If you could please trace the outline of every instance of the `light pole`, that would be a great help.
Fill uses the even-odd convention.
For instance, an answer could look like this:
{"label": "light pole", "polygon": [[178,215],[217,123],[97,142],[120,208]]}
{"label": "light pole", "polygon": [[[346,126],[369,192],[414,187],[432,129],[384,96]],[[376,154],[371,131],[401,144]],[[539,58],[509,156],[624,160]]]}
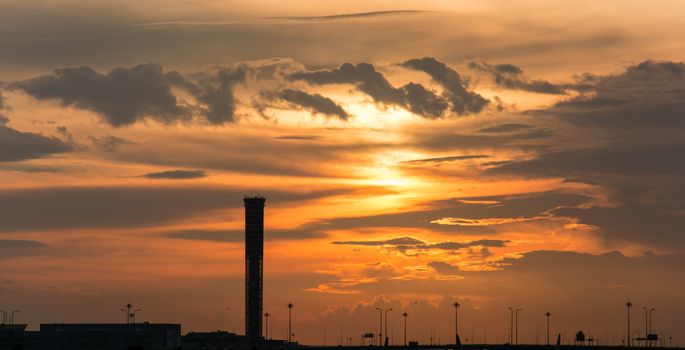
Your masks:
{"label": "light pole", "polygon": [[[393,310],[393,308],[390,308],[385,310],[385,327],[384,331],[385,335],[385,338],[388,338],[388,312]],[[385,342],[385,339],[384,340]]]}
{"label": "light pole", "polygon": [[408,314],[409,313],[405,312],[401,315],[404,317],[404,345],[406,348],[407,344],[407,318]]}
{"label": "light pole", "polygon": [[133,310],[130,315],[130,322],[131,324],[135,324],[135,321],[136,313],[142,310],[139,308],[134,310]]}
{"label": "light pole", "polygon": [[376,307],[376,311],[377,309],[379,312],[379,346],[382,346],[382,342],[383,330],[382,326],[383,318],[383,311],[380,307]]}
{"label": "light pole", "polygon": [[[654,312],[655,308],[650,308],[649,313],[649,323],[648,327],[649,331],[648,334],[652,334],[652,312],[653,310]],[[650,342],[650,347],[651,345],[651,340]]]}
{"label": "light pole", "polygon": [[645,329],[644,344],[646,348],[648,346],[648,342],[647,335],[649,332],[648,323],[649,325],[649,318],[648,316],[649,312],[647,308],[648,307],[643,307],[643,309],[645,313]]}
{"label": "light pole", "polygon": [[265,317],[265,339],[269,340],[269,336],[268,327],[269,323],[268,323],[270,315],[267,311],[264,315]]}
{"label": "light pole", "polygon": [[546,341],[548,347],[550,344],[550,318],[551,314],[550,312],[546,312],[545,314],[547,319],[547,326]]}
{"label": "light pole", "polygon": [[291,314],[292,308],[295,306],[291,303],[288,303],[287,308],[288,306],[288,340],[289,344],[291,343],[292,339],[292,329],[291,318]]}
{"label": "light pole", "polygon": [[14,314],[19,312],[22,310],[15,310],[11,312],[10,323],[10,325],[13,325],[14,323]]}
{"label": "light pole", "polygon": [[515,343],[517,346],[518,342],[518,312],[524,310],[521,308],[519,308],[515,310]]}
{"label": "light pole", "polygon": [[455,313],[455,346],[458,342],[458,309],[460,305],[458,302],[454,302],[453,307],[454,305]]}
{"label": "light pole", "polygon": [[508,308],[510,311],[510,332],[509,336],[510,340],[510,344],[514,345],[513,341],[514,325],[514,310],[512,307],[508,307]]}
{"label": "light pole", "polygon": [[630,325],[630,308],[631,308],[633,304],[629,301],[625,303],[625,305],[627,308],[627,334],[626,341],[627,347],[630,347],[631,342]]}

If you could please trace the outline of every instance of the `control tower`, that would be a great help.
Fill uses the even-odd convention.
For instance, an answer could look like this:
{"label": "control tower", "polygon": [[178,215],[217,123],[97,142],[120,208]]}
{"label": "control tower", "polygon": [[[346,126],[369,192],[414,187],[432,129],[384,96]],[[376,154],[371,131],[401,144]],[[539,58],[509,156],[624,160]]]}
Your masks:
{"label": "control tower", "polygon": [[245,214],[245,333],[249,340],[253,340],[262,337],[263,290],[263,256],[264,234],[264,209],[266,198],[259,196],[244,198]]}

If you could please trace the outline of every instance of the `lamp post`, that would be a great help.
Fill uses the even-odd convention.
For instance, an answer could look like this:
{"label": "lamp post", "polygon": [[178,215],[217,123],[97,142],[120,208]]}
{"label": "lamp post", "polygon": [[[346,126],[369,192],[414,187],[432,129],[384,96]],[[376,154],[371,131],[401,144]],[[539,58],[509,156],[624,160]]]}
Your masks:
{"label": "lamp post", "polygon": [[287,308],[288,306],[288,340],[289,344],[291,343],[292,339],[292,329],[291,318],[291,314],[292,308],[295,306],[291,303],[288,303]]}
{"label": "lamp post", "polygon": [[625,305],[627,308],[627,334],[626,341],[627,347],[630,347],[631,346],[631,342],[630,325],[630,308],[631,308],[633,304],[629,301],[625,303]]}
{"label": "lamp post", "polygon": [[13,325],[14,323],[14,314],[19,312],[22,310],[15,310],[11,312],[10,323],[10,325]]}
{"label": "lamp post", "polygon": [[401,315],[404,317],[404,345],[406,348],[407,344],[407,318],[408,314],[409,313],[405,312]]}
{"label": "lamp post", "polygon": [[269,340],[269,331],[268,333],[269,328],[268,327],[269,323],[268,323],[270,315],[267,311],[264,315],[265,317],[265,339]]}
{"label": "lamp post", "polygon": [[[652,312],[653,310],[654,312],[655,308],[650,308],[649,313],[649,323],[648,328],[649,330],[648,334],[652,334]],[[650,344],[651,346],[651,342],[650,340]]]}
{"label": "lamp post", "polygon": [[383,311],[380,307],[376,307],[376,311],[377,309],[379,312],[379,346],[382,346],[382,342],[383,330],[382,326],[383,320]]}
{"label": "lamp post", "polygon": [[547,326],[546,341],[548,347],[550,344],[550,318],[551,314],[550,312],[546,312],[545,314],[547,319]]}
{"label": "lamp post", "polygon": [[521,308],[519,308],[515,310],[515,343],[517,346],[518,342],[518,312],[524,310]]}
{"label": "lamp post", "polygon": [[[384,331],[385,335],[385,338],[388,338],[388,312],[393,310],[393,308],[390,308],[385,310],[385,327]],[[385,339],[384,340],[385,342]]]}
{"label": "lamp post", "polygon": [[512,307],[508,307],[508,308],[510,311],[510,331],[509,336],[510,340],[510,344],[514,345],[513,341],[514,325],[514,310]]}
{"label": "lamp post", "polygon": [[132,311],[131,312],[129,318],[130,316],[130,322],[131,324],[135,324],[135,321],[136,313],[142,310],[139,308]]}
{"label": "lamp post", "polygon": [[454,305],[455,313],[455,346],[458,342],[458,309],[460,305],[460,303],[456,302],[454,302],[453,307]]}

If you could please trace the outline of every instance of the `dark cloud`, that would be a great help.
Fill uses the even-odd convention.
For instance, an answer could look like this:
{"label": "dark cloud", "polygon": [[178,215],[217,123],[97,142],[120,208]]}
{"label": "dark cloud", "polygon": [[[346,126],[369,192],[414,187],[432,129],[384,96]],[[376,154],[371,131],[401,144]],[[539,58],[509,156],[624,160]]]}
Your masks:
{"label": "dark cloud", "polygon": [[399,164],[408,165],[420,164],[433,163],[438,163],[460,161],[466,160],[481,159],[485,159],[493,157],[489,155],[464,155],[460,156],[455,156],[432,158],[420,159],[404,161]]}
{"label": "dark cloud", "polygon": [[479,129],[478,132],[483,133],[499,133],[516,132],[528,129],[533,128],[533,126],[525,124],[515,123],[508,123],[504,124],[499,124]]}
{"label": "dark cloud", "polygon": [[598,234],[609,246],[616,247],[627,242],[638,243],[644,246],[670,251],[683,247],[685,243],[677,229],[683,225],[682,214],[685,210],[685,163],[679,160],[685,149],[681,131],[685,124],[682,112],[685,108],[685,63],[647,61],[627,68],[620,74],[586,77],[593,82],[593,93],[566,100],[546,109],[533,112],[533,114],[560,119],[574,127],[564,132],[576,140],[571,144],[555,143],[555,150],[540,152],[525,159],[493,164],[485,173],[533,178],[562,178],[568,181],[580,182],[603,188],[608,195],[609,206],[597,206],[578,208],[564,208],[553,211],[555,215],[576,219],[581,223],[595,227]]}
{"label": "dark cloud", "polygon": [[477,93],[468,90],[468,83],[462,79],[458,72],[448,67],[448,66],[432,57],[426,57],[418,59],[412,59],[402,63],[404,67],[425,72],[436,82],[442,86],[445,90],[444,95],[451,103],[451,110],[459,115],[464,115],[478,113],[485,108],[489,101]]}
{"label": "dark cloud", "polygon": [[166,171],[150,173],[142,175],[142,177],[153,179],[191,179],[204,178],[208,176],[205,171],[201,170],[169,170],[171,171]]}
{"label": "dark cloud", "polygon": [[319,85],[332,84],[352,84],[356,86],[358,90],[370,96],[375,102],[390,105],[404,105],[405,98],[403,91],[392,86],[381,73],[375,70],[374,66],[368,63],[360,63],[355,65],[350,63],[344,63],[338,68],[326,70],[297,72],[290,75],[289,78],[293,80],[304,80],[311,84]]}
{"label": "dark cloud", "polygon": [[110,124],[114,126],[128,125],[147,117],[152,118],[165,122],[174,122],[188,117],[188,111],[178,105],[176,98],[171,91],[171,86],[165,81],[162,67],[156,64],[145,64],[127,68],[117,68],[105,74],[100,74],[90,67],[85,66],[55,69],[52,75],[43,76],[10,84],[10,88],[21,90],[38,99],[55,99],[60,101],[62,105],[75,107],[90,110],[99,114]]}
{"label": "dark cloud", "polygon": [[12,162],[30,159],[42,158],[57,154],[69,152],[73,150],[72,146],[59,139],[52,137],[47,137],[39,134],[19,131],[6,126],[0,121],[0,162]]}
{"label": "dark cloud", "polygon": [[550,138],[556,134],[548,129],[535,129],[526,131],[496,135],[497,134],[471,134],[455,132],[450,130],[440,129],[442,130],[430,130],[413,132],[412,135],[415,139],[416,146],[424,149],[444,151],[468,150],[515,149],[533,149],[546,148]]}
{"label": "dark cloud", "polygon": [[319,94],[310,94],[303,91],[291,89],[284,89],[277,94],[282,99],[290,103],[303,109],[309,110],[313,113],[319,113],[331,117],[336,117],[342,120],[347,120],[350,116],[342,107],[329,98],[326,97]]}
{"label": "dark cloud", "polygon": [[[9,85],[9,89],[20,90],[40,100],[58,100],[63,105],[89,110],[103,117],[106,122],[115,127],[129,125],[147,118],[165,123],[190,122],[196,114],[212,124],[221,124],[234,121],[235,101],[232,90],[235,84],[244,80],[246,72],[245,67],[229,68],[218,68],[194,75],[195,82],[176,72],[165,73],[159,64],[143,64],[128,68],[116,68],[105,74],[99,73],[90,67],[85,66],[55,69],[53,74],[16,82]],[[191,106],[182,105],[172,91],[173,86],[183,89],[194,95],[199,105]]]}
{"label": "dark cloud", "polygon": [[483,62],[473,62],[469,65],[471,69],[489,74],[497,86],[508,89],[517,90],[546,94],[564,94],[569,90],[587,90],[591,87],[588,85],[558,84],[554,84],[544,80],[538,80],[527,78],[519,67],[509,64],[501,64],[493,65]]}
{"label": "dark cloud", "polygon": [[330,15],[316,16],[299,16],[277,17],[268,17],[265,19],[275,19],[298,20],[336,20],[349,19],[360,18],[375,17],[393,15],[412,14],[425,12],[427,11],[415,10],[387,10],[385,11],[377,11],[369,12],[351,13]]}
{"label": "dark cloud", "polygon": [[379,72],[370,63],[360,63],[355,65],[350,63],[344,63],[339,68],[315,71],[308,71],[292,73],[289,78],[293,80],[303,80],[314,85],[337,84],[350,84],[355,85],[357,90],[366,94],[379,104],[400,106],[426,118],[440,118],[448,106],[447,102],[428,89],[419,84],[409,83],[400,88],[396,88]]}
{"label": "dark cloud", "polygon": [[110,135],[105,135],[100,137],[91,136],[90,138],[93,145],[98,149],[105,152],[114,152],[120,147],[124,145],[132,145],[137,144],[130,141],[122,138]]}
{"label": "dark cloud", "polygon": [[381,246],[397,250],[404,253],[410,252],[413,254],[417,252],[429,250],[458,250],[473,247],[503,247],[510,241],[506,240],[493,240],[489,239],[461,242],[452,242],[448,241],[442,242],[426,242],[413,237],[404,236],[386,240],[352,241],[335,241],[331,244],[342,245],[373,246]]}
{"label": "dark cloud", "polygon": [[682,202],[677,206],[661,204],[629,203],[614,207],[603,207],[597,206],[586,208],[561,208],[553,211],[555,215],[577,219],[580,223],[594,226],[600,230],[602,237],[608,245],[618,245],[624,242],[639,242],[648,247],[664,249],[674,252],[680,252],[685,246],[685,241],[682,236],[682,229],[685,225],[685,215],[680,211],[683,207]]}
{"label": "dark cloud", "polygon": [[685,120],[682,116],[682,112],[685,108],[685,63],[645,61],[637,65],[628,67],[620,74],[594,77],[595,81],[592,95],[582,95],[576,98],[558,103],[553,109],[537,111],[538,114],[555,115],[570,123],[581,126],[608,128],[606,129],[681,128],[685,128]]}
{"label": "dark cloud", "polygon": [[413,237],[398,237],[393,239],[378,241],[335,241],[331,244],[342,245],[357,245],[372,246],[395,245],[414,245],[425,244],[425,242],[421,240],[417,239]]}
{"label": "dark cloud", "polygon": [[[459,234],[496,234],[498,230],[523,220],[540,220],[553,217],[550,211],[559,207],[572,206],[578,206],[593,199],[581,194],[552,191],[550,192],[534,193],[506,196],[499,196],[456,198],[448,200],[426,203],[421,205],[432,209],[425,210],[354,217],[344,217],[322,221],[318,221],[307,225],[307,229],[319,231],[348,230],[379,227],[392,228],[421,229]],[[435,221],[446,218],[461,219],[469,221],[469,225],[455,225],[440,224]],[[365,245],[383,245],[384,241],[369,240]],[[475,241],[486,245],[497,244],[497,240],[492,242],[484,241]],[[451,242],[437,248],[458,245],[463,243]],[[478,220],[490,219],[494,221],[479,225]],[[484,205],[480,203],[496,203],[493,205]]]}
{"label": "dark cloud", "polygon": [[685,143],[661,143],[643,144],[636,140],[630,144],[613,144],[600,147],[581,148],[545,153],[529,160],[508,162],[487,170],[487,173],[520,175],[528,177],[563,177],[579,179],[584,177],[590,182],[594,182],[595,175],[601,174],[610,175],[628,175],[632,176],[668,174],[677,175],[685,175],[685,162],[676,161],[668,155],[685,154]]}
{"label": "dark cloud", "polygon": [[314,135],[282,135],[284,136],[280,136],[276,137],[276,139],[283,140],[300,140],[309,141],[316,140],[320,139],[320,136]]}
{"label": "dark cloud", "polygon": [[411,82],[403,86],[409,110],[418,115],[425,116],[423,117],[437,118],[442,116],[449,106],[448,102],[435,94],[434,92],[427,89],[420,84],[412,83]]}
{"label": "dark cloud", "polygon": [[452,265],[448,263],[437,261],[432,261],[427,264],[427,267],[428,266],[435,270],[438,274],[443,275],[457,275],[462,271],[456,266]]}
{"label": "dark cloud", "polygon": [[41,242],[30,240],[18,240],[0,239],[0,259],[6,258],[27,256],[31,256],[41,252],[40,251],[49,246]]}
{"label": "dark cloud", "polygon": [[[169,238],[207,241],[233,243],[244,241],[244,230],[182,230],[163,233],[162,236]],[[327,237],[324,232],[317,232],[295,229],[291,230],[275,229],[271,229],[265,228],[264,237],[266,241],[275,240],[291,240],[314,239]]]}
{"label": "dark cloud", "polygon": [[[29,189],[0,190],[0,232],[94,228],[122,228],[154,226],[184,220],[197,215],[219,210],[229,210],[243,208],[242,198],[247,193],[256,193],[255,189],[198,186],[186,187],[144,187],[61,187]],[[293,193],[260,189],[260,193],[266,196],[271,206],[276,206],[284,203],[300,201],[344,193],[340,190],[313,192]]]}
{"label": "dark cloud", "polygon": [[236,107],[236,103],[232,88],[237,84],[244,81],[247,73],[248,68],[242,65],[236,68],[218,68],[209,73],[198,74],[197,83],[194,87],[189,82],[185,84],[190,92],[194,94],[196,98],[200,103],[201,114],[212,124],[221,124],[234,122],[234,115]]}

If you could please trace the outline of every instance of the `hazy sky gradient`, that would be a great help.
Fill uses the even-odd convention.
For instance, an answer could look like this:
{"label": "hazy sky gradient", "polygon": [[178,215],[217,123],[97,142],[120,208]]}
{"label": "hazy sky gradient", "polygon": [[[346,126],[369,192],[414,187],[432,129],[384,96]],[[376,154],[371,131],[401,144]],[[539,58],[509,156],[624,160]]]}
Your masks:
{"label": "hazy sky gradient", "polygon": [[42,322],[120,322],[120,305],[130,302],[143,308],[138,320],[183,323],[184,331],[221,329],[243,332],[243,194],[263,194],[266,198],[265,305],[274,337],[286,338],[287,302],[294,302],[294,331],[299,342],[316,343],[338,344],[341,331],[356,343],[363,332],[374,332],[378,306],[393,307],[391,327],[399,344],[402,310],[409,312],[409,338],[428,343],[432,324],[443,342],[453,339],[452,303],[459,300],[461,338],[502,342],[507,338],[508,306],[521,307],[519,341],[533,343],[544,339],[544,312],[552,312],[552,328],[568,342],[578,329],[611,345],[625,336],[625,301],[634,302],[634,330],[644,333],[642,306],[655,307],[653,327],[663,337],[683,338],[685,243],[685,140],[685,68],[682,1],[552,3],[544,1],[333,1],[321,2],[153,1],[124,4],[117,1],[0,1],[0,309],[22,309],[17,319],[35,328]]}

